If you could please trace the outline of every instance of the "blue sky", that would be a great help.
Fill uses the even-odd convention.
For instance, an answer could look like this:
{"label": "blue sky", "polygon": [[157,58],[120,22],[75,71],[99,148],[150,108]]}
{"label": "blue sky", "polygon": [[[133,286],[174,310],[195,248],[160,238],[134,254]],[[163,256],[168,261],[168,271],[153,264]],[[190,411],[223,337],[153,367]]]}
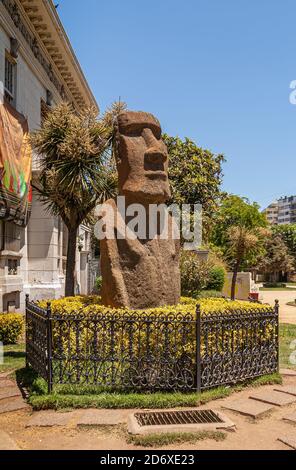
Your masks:
{"label": "blue sky", "polygon": [[224,169],[224,190],[242,195],[265,206],[274,199],[283,195],[296,194],[295,180],[296,132],[296,106],[289,103],[290,82],[296,79],[296,0],[146,0],[60,0],[58,11],[89,83],[102,110],[120,96],[130,109],[150,111],[158,117],[162,124],[163,130],[171,135],[188,136],[200,145],[218,153],[223,153],[227,159]]}

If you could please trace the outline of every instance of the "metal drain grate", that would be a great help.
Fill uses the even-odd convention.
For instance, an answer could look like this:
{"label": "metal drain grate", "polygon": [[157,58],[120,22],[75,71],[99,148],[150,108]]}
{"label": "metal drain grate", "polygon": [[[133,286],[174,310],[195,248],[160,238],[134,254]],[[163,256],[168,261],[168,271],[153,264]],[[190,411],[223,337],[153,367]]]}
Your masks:
{"label": "metal drain grate", "polygon": [[135,414],[135,418],[140,426],[154,426],[173,425],[196,424],[208,424],[223,423],[223,420],[212,410],[192,410],[188,411],[179,411],[157,412],[139,413]]}
{"label": "metal drain grate", "polygon": [[143,434],[169,432],[195,432],[205,430],[214,431],[220,429],[231,430],[235,429],[235,425],[223,414],[219,411],[213,410],[212,409],[202,410],[190,409],[192,410],[172,411],[160,411],[156,412],[150,411],[137,412],[128,416],[128,429],[131,434]]}

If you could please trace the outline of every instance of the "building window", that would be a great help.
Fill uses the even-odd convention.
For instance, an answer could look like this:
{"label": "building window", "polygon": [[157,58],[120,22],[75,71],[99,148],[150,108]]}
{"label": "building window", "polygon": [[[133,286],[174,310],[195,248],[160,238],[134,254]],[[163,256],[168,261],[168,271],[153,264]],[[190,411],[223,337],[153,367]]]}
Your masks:
{"label": "building window", "polygon": [[8,275],[17,275],[18,273],[18,261],[15,259],[8,259]]}
{"label": "building window", "polygon": [[17,70],[17,66],[16,61],[12,58],[8,52],[6,52],[5,61],[5,79],[4,88],[5,98],[8,102],[9,103],[14,106],[16,105],[16,86]]}
{"label": "building window", "polygon": [[20,244],[21,234],[21,228],[16,225],[12,222],[5,221],[1,221],[0,228],[0,237],[1,235],[0,246],[1,250],[19,252],[21,248]]}

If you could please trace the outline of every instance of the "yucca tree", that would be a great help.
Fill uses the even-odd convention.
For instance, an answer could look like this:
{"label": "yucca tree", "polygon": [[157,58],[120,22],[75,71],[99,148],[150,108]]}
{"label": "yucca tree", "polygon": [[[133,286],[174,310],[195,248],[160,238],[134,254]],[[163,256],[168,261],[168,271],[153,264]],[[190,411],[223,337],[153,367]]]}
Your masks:
{"label": "yucca tree", "polygon": [[237,279],[238,272],[240,271],[242,264],[249,255],[257,249],[258,249],[263,242],[264,238],[268,235],[268,230],[260,227],[256,228],[248,228],[244,226],[233,226],[228,229],[227,233],[228,245],[228,258],[231,260],[233,268],[233,273],[231,287],[231,299],[234,300],[235,298],[235,290]]}
{"label": "yucca tree", "polygon": [[66,296],[74,295],[77,234],[79,225],[83,222],[88,223],[96,204],[114,195],[116,184],[110,153],[112,145],[113,129],[113,124],[115,117],[125,106],[121,103],[115,103],[102,118],[98,119],[96,109],[90,108],[76,114],[70,104],[62,102],[49,113],[43,123],[42,128],[31,135],[31,142],[34,149],[39,155],[39,165],[38,180],[33,183],[39,194],[41,200],[52,214],[61,217],[68,230],[68,237],[65,292]]}

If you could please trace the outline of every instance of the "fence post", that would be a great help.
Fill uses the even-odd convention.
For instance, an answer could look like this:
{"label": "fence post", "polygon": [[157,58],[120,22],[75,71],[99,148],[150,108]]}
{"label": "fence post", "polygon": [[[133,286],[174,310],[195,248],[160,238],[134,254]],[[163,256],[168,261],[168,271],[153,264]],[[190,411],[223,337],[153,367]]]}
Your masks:
{"label": "fence post", "polygon": [[276,326],[277,344],[277,372],[279,373],[280,368],[279,363],[279,326],[279,301],[277,298],[275,301],[275,305],[274,309],[276,316]]}
{"label": "fence post", "polygon": [[197,304],[196,309],[196,361],[196,365],[197,383],[196,381],[197,392],[201,392],[201,313],[200,304]]}
{"label": "fence post", "polygon": [[30,367],[29,366],[28,355],[28,350],[27,346],[28,340],[28,336],[27,332],[28,328],[28,312],[27,314],[29,299],[29,294],[26,294],[25,299],[25,323],[26,341],[26,368]]}
{"label": "fence post", "polygon": [[53,380],[52,379],[52,329],[51,308],[51,304],[49,301],[47,304],[47,375],[48,391],[49,395],[52,391]]}

